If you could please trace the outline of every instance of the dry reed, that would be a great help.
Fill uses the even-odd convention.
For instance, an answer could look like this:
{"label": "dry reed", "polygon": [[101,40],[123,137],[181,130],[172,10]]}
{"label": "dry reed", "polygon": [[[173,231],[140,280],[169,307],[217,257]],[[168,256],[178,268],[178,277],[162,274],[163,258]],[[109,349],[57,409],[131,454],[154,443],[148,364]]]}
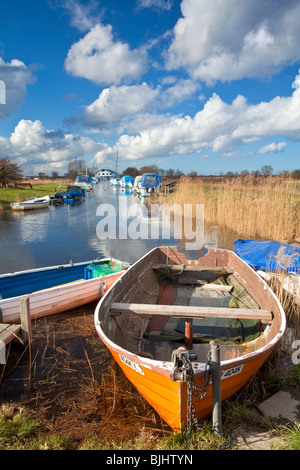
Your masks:
{"label": "dry reed", "polygon": [[[299,189],[300,183],[294,180],[284,179],[279,177],[259,178],[248,176],[217,182],[206,182],[201,179],[181,178],[176,191],[168,197],[168,204],[178,204],[182,207],[186,204],[204,204],[205,225],[216,224],[220,227],[225,227],[239,234],[239,236],[290,242],[300,239],[300,193]],[[164,204],[167,199],[162,196]]]}
{"label": "dry reed", "polygon": [[63,314],[36,320],[33,325],[32,357],[24,356],[20,366],[24,368],[24,392],[15,396],[15,406],[24,408],[27,414],[39,422],[43,434],[66,435],[71,442],[77,443],[89,436],[97,436],[101,443],[118,442],[140,436],[142,432],[147,432],[151,435],[160,436],[164,435],[166,427],[151,408],[110,359],[110,355],[100,340],[96,332],[93,321],[94,304],[72,311],[72,315]]}

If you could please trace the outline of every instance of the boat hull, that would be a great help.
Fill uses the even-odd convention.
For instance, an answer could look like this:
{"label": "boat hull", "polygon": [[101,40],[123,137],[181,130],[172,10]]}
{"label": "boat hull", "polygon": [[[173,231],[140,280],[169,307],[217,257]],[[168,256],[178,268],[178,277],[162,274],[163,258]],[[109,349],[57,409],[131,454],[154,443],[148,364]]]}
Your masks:
{"label": "boat hull", "polygon": [[[106,275],[89,279],[80,278],[76,279],[77,273],[75,269],[81,268],[83,274],[86,263],[79,263],[74,268],[70,265],[52,268],[37,269],[35,270],[4,276],[1,278],[6,278],[13,285],[15,279],[20,276],[24,276],[24,283],[27,275],[35,275],[30,285],[34,285],[35,281],[42,272],[50,277],[52,272],[56,271],[57,276],[53,282],[54,287],[44,288],[41,282],[40,289],[39,291],[37,282],[33,292],[26,292],[26,289],[18,295],[2,299],[0,301],[1,323],[14,323],[20,321],[20,299],[28,296],[30,304],[30,317],[34,319],[63,312],[86,304],[100,299],[105,293],[116,281],[124,271],[123,270]],[[60,280],[59,274],[68,270],[72,271],[74,269],[74,275],[70,277],[68,283],[66,277]],[[125,270],[126,262],[123,266]]]}
{"label": "boat hull", "polygon": [[[152,357],[145,355],[143,350],[136,352],[118,344],[117,336],[113,334],[114,330],[113,322],[118,321],[112,318],[111,307],[113,303],[120,302],[123,296],[129,302],[134,302],[128,297],[129,281],[137,287],[146,271],[148,282],[153,273],[149,274],[149,267],[152,261],[151,252],[121,276],[119,280],[98,304],[95,313],[95,323],[97,333],[127,377],[149,403],[169,426],[176,431],[180,432],[187,427],[187,404],[188,398],[186,381],[174,378],[174,364],[171,359],[161,360],[156,360]],[[222,402],[228,399],[244,386],[259,369],[277,345],[285,330],[285,314],[277,298],[264,281],[255,272],[233,253],[226,250],[211,250],[203,262],[208,266],[215,262],[216,267],[226,264],[234,273],[236,278],[253,294],[261,309],[270,309],[274,315],[272,324],[268,325],[263,335],[242,346],[243,351],[241,355],[226,356],[221,362],[221,396]],[[193,400],[198,420],[206,419],[211,415],[213,406],[212,393],[212,386],[210,382],[204,397],[200,400]],[[194,379],[199,388],[205,377],[207,363],[193,362]],[[154,264],[160,257],[160,262],[164,263],[163,254],[169,258],[170,254],[165,247],[159,257],[155,257]],[[182,262],[182,266],[187,265],[187,260],[183,258],[176,251],[176,263]],[[152,295],[148,284],[144,283],[144,295]],[[135,315],[135,323],[139,315]]]}
{"label": "boat hull", "polygon": [[[145,361],[141,361],[136,357],[132,357],[127,354],[123,354],[108,347],[114,359],[129,380],[137,389],[145,399],[156,411],[161,418],[175,431],[180,432],[187,427],[187,403],[188,399],[187,392],[187,384],[183,382],[173,381],[171,377],[165,374],[164,368],[159,368],[156,370],[151,370]],[[244,386],[257,372],[268,357],[271,351],[269,351],[259,357],[254,358],[250,361],[233,364],[229,367],[225,365],[222,366],[222,375],[227,377],[221,379],[221,397],[223,402],[230,398]],[[211,382],[207,391],[203,399],[193,401],[196,410],[197,420],[203,420],[209,418],[212,413],[213,406],[212,385]],[[203,383],[205,371],[197,376],[195,382],[198,387]]]}
{"label": "boat hull", "polygon": [[14,211],[21,211],[34,210],[43,209],[48,207],[51,201],[49,196],[48,196],[44,198],[36,198],[31,201],[31,200],[26,201],[19,203],[11,203],[11,209]]}

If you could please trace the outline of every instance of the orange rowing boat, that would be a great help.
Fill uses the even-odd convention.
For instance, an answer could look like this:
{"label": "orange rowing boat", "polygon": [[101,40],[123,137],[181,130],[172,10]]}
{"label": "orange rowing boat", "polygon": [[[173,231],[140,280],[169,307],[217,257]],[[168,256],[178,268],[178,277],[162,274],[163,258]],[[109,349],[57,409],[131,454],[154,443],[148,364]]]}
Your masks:
{"label": "orange rowing boat", "polygon": [[190,425],[191,420],[200,420],[210,417],[213,408],[212,389],[209,371],[210,362],[209,353],[211,340],[220,345],[221,363],[221,400],[226,400],[246,384],[262,365],[280,340],[284,332],[286,323],[284,311],[277,298],[261,277],[233,252],[221,249],[210,249],[207,254],[196,260],[190,260],[175,247],[158,247],[151,251],[129,268],[98,303],[95,313],[95,322],[97,333],[128,378],[171,428],[179,432]]}

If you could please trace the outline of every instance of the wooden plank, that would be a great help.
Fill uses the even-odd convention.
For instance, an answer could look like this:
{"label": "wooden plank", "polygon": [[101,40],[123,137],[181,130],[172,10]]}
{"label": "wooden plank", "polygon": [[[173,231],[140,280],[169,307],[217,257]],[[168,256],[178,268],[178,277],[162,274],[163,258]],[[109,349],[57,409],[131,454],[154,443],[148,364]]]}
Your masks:
{"label": "wooden plank", "polygon": [[0,341],[2,341],[6,344],[7,344],[11,341],[16,338],[18,334],[21,329],[21,325],[11,324],[0,324]]}
{"label": "wooden plank", "polygon": [[31,321],[30,312],[30,302],[29,297],[25,296],[27,297],[22,297],[20,300],[20,315],[21,321],[22,339],[23,339],[25,343],[31,343],[32,337]]}
{"label": "wooden plank", "polygon": [[182,265],[163,264],[159,265],[154,265],[150,267],[155,270],[160,270],[174,272],[207,272],[207,271],[219,274],[230,274],[234,273],[234,271],[228,268],[216,266],[190,265]]}
{"label": "wooden plank", "polygon": [[231,286],[220,284],[207,283],[202,286],[202,289],[207,290],[216,290],[222,292],[231,292],[233,288],[233,286]]}
{"label": "wooden plank", "polygon": [[206,280],[196,278],[192,276],[187,277],[185,276],[180,276],[178,279],[178,284],[195,285],[202,285],[207,284],[208,281]]}
{"label": "wooden plank", "polygon": [[264,323],[271,323],[273,318],[272,314],[269,310],[257,309],[219,308],[213,307],[199,307],[189,306],[169,305],[147,304],[125,303],[112,303],[110,310],[110,314],[119,314],[123,312],[148,315],[166,315],[175,317],[190,318],[202,318],[209,317],[228,318],[251,319],[261,320]]}

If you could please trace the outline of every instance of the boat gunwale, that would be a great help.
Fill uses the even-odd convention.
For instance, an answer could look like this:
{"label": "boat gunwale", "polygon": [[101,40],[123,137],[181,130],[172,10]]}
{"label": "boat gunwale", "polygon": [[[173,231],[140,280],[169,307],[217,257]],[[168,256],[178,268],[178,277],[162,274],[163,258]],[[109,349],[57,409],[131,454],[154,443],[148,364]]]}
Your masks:
{"label": "boat gunwale", "polygon": [[[270,293],[279,310],[278,316],[280,316],[280,320],[277,333],[275,333],[273,338],[260,348],[236,358],[226,359],[221,361],[221,369],[223,370],[228,366],[233,367],[237,366],[269,354],[280,340],[284,333],[286,326],[286,319],[284,310],[275,294],[264,280],[248,265],[235,253],[229,250],[218,248],[219,249],[210,248],[209,252],[223,251],[229,253],[255,275],[261,285],[264,285],[264,289]],[[99,311],[102,305],[106,300],[109,293],[115,286],[115,283],[100,300],[97,305],[95,310],[94,319],[96,330],[102,341],[106,344],[109,349],[112,349],[119,354],[129,357],[140,365],[153,370],[158,369],[161,374],[165,375],[165,372],[173,370],[173,363],[170,361],[166,361],[151,359],[129,351],[118,345],[105,334],[101,326],[101,321],[99,318]],[[154,248],[137,261],[127,270],[120,277],[117,282],[120,282],[124,276],[129,277],[132,270],[147,257],[156,250],[163,248],[168,248],[163,246]],[[206,363],[196,361],[192,363],[198,368],[194,368],[195,377],[204,374]],[[272,327],[267,325],[267,329]]]}
{"label": "boat gunwale", "polygon": [[[0,274],[0,279],[3,278],[8,277],[12,277],[25,274],[34,273],[43,271],[56,270],[54,269],[60,270],[66,268],[79,266],[88,264],[93,263],[97,261],[97,259],[87,261],[79,262],[71,264],[70,263],[66,264],[55,265],[46,267],[34,268],[28,270],[16,271],[16,272]],[[103,262],[113,260],[111,261],[118,262],[125,266],[130,267],[130,264],[111,257],[105,257],[107,258],[102,258],[99,261]]]}
{"label": "boat gunwale", "polygon": [[0,299],[0,308],[6,302],[12,302],[17,300],[23,297],[28,297],[33,298],[38,295],[50,291],[52,292],[61,290],[75,285],[79,287],[83,284],[86,285],[91,284],[93,280],[96,285],[98,280],[98,282],[104,282],[117,274],[125,272],[127,270],[123,270],[94,278],[86,279],[88,280],[81,279],[77,281],[73,281],[60,285],[34,291],[29,293],[16,296],[3,299]]}

